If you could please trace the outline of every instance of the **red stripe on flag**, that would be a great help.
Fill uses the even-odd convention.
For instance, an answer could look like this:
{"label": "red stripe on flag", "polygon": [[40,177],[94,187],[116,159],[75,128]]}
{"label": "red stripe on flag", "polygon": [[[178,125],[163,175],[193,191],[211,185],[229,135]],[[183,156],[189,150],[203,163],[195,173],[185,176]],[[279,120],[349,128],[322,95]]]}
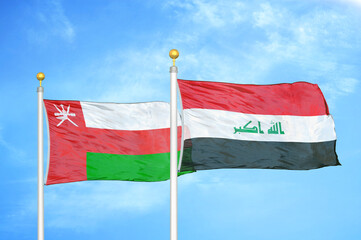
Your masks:
{"label": "red stripe on flag", "polygon": [[183,108],[188,109],[193,108],[221,110],[237,112],[249,114],[276,115],[314,116],[325,115],[329,115],[328,107],[323,95],[317,84],[313,84],[305,82],[298,82],[291,84],[259,85],[253,85],[213,82],[183,80],[179,79],[178,82],[182,98]]}
{"label": "red stripe on flag", "polygon": [[[92,128],[86,127],[81,106],[79,101],[66,101],[44,100],[45,107],[47,112],[49,129],[50,146],[48,175],[46,185],[67,182],[82,181],[87,179],[86,166],[86,152],[134,155],[152,154],[169,152],[170,128],[138,131],[116,130]],[[58,111],[55,106],[62,111],[61,104],[66,112],[69,105],[69,113],[75,114],[75,116],[69,116],[70,121],[66,120],[59,126],[61,119],[57,119],[55,115]],[[178,127],[178,151],[180,148],[181,127]]]}

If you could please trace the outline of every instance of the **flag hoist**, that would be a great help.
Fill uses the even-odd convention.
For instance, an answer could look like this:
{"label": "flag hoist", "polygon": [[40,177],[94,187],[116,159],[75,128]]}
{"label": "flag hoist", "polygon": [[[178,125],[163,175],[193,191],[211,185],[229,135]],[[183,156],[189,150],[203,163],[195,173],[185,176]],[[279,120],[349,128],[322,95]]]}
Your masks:
{"label": "flag hoist", "polygon": [[40,85],[37,89],[38,97],[38,240],[44,240],[44,185],[43,181],[44,177],[43,168],[44,163],[43,146],[43,94],[44,90],[42,86],[42,82],[45,78],[44,73],[40,72],[35,77],[40,81]]}
{"label": "flag hoist", "polygon": [[173,66],[170,67],[170,77],[171,85],[170,83],[171,88],[170,101],[171,108],[170,113],[170,240],[177,240],[177,179],[178,172],[177,161],[177,77],[178,69],[175,65],[175,59],[179,56],[179,52],[175,49],[169,51],[169,55],[173,60]]}

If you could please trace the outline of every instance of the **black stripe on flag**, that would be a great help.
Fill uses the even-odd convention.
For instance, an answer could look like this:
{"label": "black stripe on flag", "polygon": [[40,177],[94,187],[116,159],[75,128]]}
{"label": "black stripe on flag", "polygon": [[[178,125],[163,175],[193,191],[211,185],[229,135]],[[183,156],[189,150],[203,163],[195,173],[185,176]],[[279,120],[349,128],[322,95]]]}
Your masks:
{"label": "black stripe on flag", "polygon": [[332,141],[312,143],[286,142],[247,141],[218,138],[194,138],[185,140],[181,171],[188,171],[214,169],[229,168],[245,168],[268,169],[306,170],[319,168],[327,166],[335,166],[340,165],[337,155],[335,151],[336,140]]}

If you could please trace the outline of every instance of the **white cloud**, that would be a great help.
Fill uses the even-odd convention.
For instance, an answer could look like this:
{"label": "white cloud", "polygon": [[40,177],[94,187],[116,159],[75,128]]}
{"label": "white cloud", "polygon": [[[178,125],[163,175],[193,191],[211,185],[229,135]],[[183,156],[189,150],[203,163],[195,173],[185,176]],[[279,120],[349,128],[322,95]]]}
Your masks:
{"label": "white cloud", "polygon": [[[163,68],[171,64],[167,54],[170,48],[174,46],[179,48],[181,56],[178,60],[179,78],[247,83],[275,83],[285,79],[274,79],[274,71],[285,71],[279,66],[292,64],[295,69],[293,74],[302,76],[301,80],[322,84],[330,79],[335,82],[344,81],[345,64],[341,63],[333,48],[341,49],[360,49],[357,43],[361,38],[354,27],[356,23],[354,18],[334,9],[322,9],[314,8],[300,15],[283,6],[279,6],[266,2],[256,5],[242,2],[193,0],[186,1],[172,1],[164,4],[165,11],[172,10],[170,14],[178,13],[173,31],[168,32],[166,37],[161,40],[150,42],[146,49],[139,49],[119,50],[104,57],[97,66],[101,66],[94,75],[100,78],[107,78],[106,90],[98,99],[102,101],[131,101],[168,100],[168,90],[165,94],[163,88],[168,85],[169,78],[168,71]],[[245,26],[253,26],[256,35],[266,37],[253,37],[251,42],[247,41],[247,32],[240,30]],[[350,65],[347,71],[350,78],[357,79],[352,73],[356,72],[356,67]],[[291,76],[285,81],[297,81],[296,77]],[[338,97],[354,92],[341,90],[342,94]],[[350,82],[350,87],[358,85]],[[228,43],[229,39],[233,39],[233,43]],[[227,37],[223,38],[224,33]]]}
{"label": "white cloud", "polygon": [[165,182],[149,183],[122,182],[116,181],[102,181],[98,182],[92,181],[87,182],[64,184],[56,185],[45,187],[45,212],[48,226],[58,228],[74,228],[78,230],[83,230],[88,231],[89,227],[93,228],[97,226],[99,222],[102,222],[110,217],[114,218],[115,211],[120,216],[126,213],[130,213],[133,215],[142,215],[157,210],[164,205],[168,204],[169,183]]}
{"label": "white cloud", "polygon": [[[192,22],[199,24],[208,28],[213,27],[217,28],[224,27],[229,24],[236,24],[241,23],[244,19],[244,5],[241,1],[236,1],[222,0],[218,1],[196,0],[188,0],[186,1],[168,1],[164,6],[167,8],[172,8],[174,7],[179,8],[186,12],[188,16],[185,20],[191,19]],[[179,16],[183,15],[183,11],[180,15]]]}
{"label": "white cloud", "polygon": [[321,84],[320,85],[321,90],[326,94],[327,94],[327,99],[328,105],[332,108],[336,107],[336,102],[339,97],[346,96],[351,94],[354,93],[359,83],[359,80],[352,78],[346,77],[342,77],[340,78],[330,79],[327,81]]}
{"label": "white cloud", "polygon": [[331,0],[334,1],[342,3],[351,4],[358,7],[361,7],[361,0]]}
{"label": "white cloud", "polygon": [[[168,99],[168,94],[164,94],[163,88],[169,84],[169,75],[167,66],[171,66],[171,60],[168,55],[169,50],[159,46],[155,46],[154,48],[143,49],[139,50],[133,49],[116,51],[105,56],[105,60],[103,59],[97,63],[97,71],[92,75],[92,79],[97,79],[95,87],[97,88],[101,84],[102,91],[96,100],[98,101],[123,102],[164,101]],[[92,90],[88,92],[92,95]],[[82,85],[83,83],[78,83]]]}
{"label": "white cloud", "polygon": [[274,27],[280,24],[283,20],[282,21],[283,16],[282,12],[281,12],[276,9],[272,8],[270,4],[268,3],[262,3],[260,6],[261,10],[253,12],[254,24],[257,27],[263,27],[271,25]]}
{"label": "white cloud", "polygon": [[[282,65],[293,66],[295,75],[302,76],[300,80],[313,82],[319,84],[327,97],[327,100],[330,106],[335,107],[338,98],[354,93],[358,83],[357,77],[358,75],[357,66],[343,62],[342,56],[351,49],[353,53],[360,50],[361,36],[355,27],[359,24],[354,16],[348,16],[335,9],[314,9],[300,16],[296,15],[288,9],[273,6],[269,4],[260,4],[261,11],[257,10],[254,14],[256,26],[262,28],[267,37],[267,41],[261,41],[257,42],[257,49],[261,51],[251,52],[258,58],[263,58],[268,66],[266,70],[271,71],[275,67]],[[279,68],[280,73],[288,70]]]}
{"label": "white cloud", "polygon": [[[341,82],[336,89],[344,83],[345,75],[357,82],[357,66],[343,62],[340,56],[346,55],[345,51],[361,51],[361,35],[357,30],[357,19],[353,16],[345,15],[343,11],[335,8],[311,8],[306,12],[299,13],[293,9],[272,2],[252,3],[225,0],[221,1],[189,0],[185,1],[170,1],[163,4],[163,10],[173,17],[174,26],[156,40],[150,41],[142,48],[117,49],[84,66],[84,70],[78,69],[82,76],[74,76],[78,81],[63,82],[65,88],[72,92],[76,89],[82,89],[81,93],[77,92],[77,97],[92,101],[129,102],[158,101],[169,101],[169,81],[168,66],[172,65],[167,53],[174,46],[180,50],[180,56],[177,62],[180,78],[257,84],[298,81],[309,81],[325,86],[327,81]],[[334,94],[335,99],[354,92],[345,90],[358,85],[350,81],[349,87],[346,86],[339,90],[343,94]],[[63,11],[59,2],[54,2],[57,7],[60,16]],[[331,93],[329,86],[322,89]],[[99,94],[93,95],[99,89],[103,89]],[[284,73],[288,77],[277,78]],[[287,69],[291,64],[293,71]]]}
{"label": "white cloud", "polygon": [[339,89],[344,93],[347,94],[355,92],[356,87],[359,81],[353,78],[343,78],[338,84]]}
{"label": "white cloud", "polygon": [[8,156],[9,156],[12,158],[17,160],[18,161],[23,161],[26,155],[25,151],[24,151],[16,146],[19,146],[16,144],[12,144],[8,142],[8,141],[3,138],[2,130],[3,130],[1,126],[0,129],[0,146],[2,146],[8,152]]}
{"label": "white cloud", "polygon": [[[114,221],[124,221],[124,215],[131,216],[135,218],[161,211],[169,208],[169,181],[148,183],[117,181],[88,181],[84,182],[45,186],[44,190],[45,194],[44,200],[45,206],[45,228],[58,228],[73,229],[80,232],[84,231],[87,232],[94,230],[110,219]],[[210,198],[215,200],[220,197],[231,195],[234,198],[226,200],[232,202],[236,201],[244,201],[243,195],[247,195],[249,199],[262,199],[274,189],[278,189],[286,187],[285,183],[273,183],[267,184],[261,183],[239,182],[235,182],[231,172],[219,172],[222,170],[217,170],[217,174],[213,171],[202,171],[195,173],[185,175],[178,178],[178,191],[181,199],[182,192],[197,192],[198,203]],[[14,229],[7,229],[13,231],[25,222],[29,222],[37,214],[36,203],[36,198],[32,197],[26,197],[18,201],[16,211],[4,216],[5,220],[11,223]],[[251,216],[255,214],[250,208],[245,214]],[[242,195],[233,194],[237,192],[242,192]],[[34,182],[34,178],[30,181]]]}
{"label": "white cloud", "polygon": [[[258,180],[254,178],[261,175],[257,173],[250,178],[248,177],[252,175],[250,172],[243,172],[244,178],[240,178],[240,173],[244,170],[224,170],[214,170],[200,171],[195,174],[183,176],[189,178],[179,184],[179,195],[183,196],[182,191],[188,192],[188,197],[180,200],[181,204],[187,204],[186,211],[197,211],[197,215],[206,215],[213,219],[217,219],[217,215],[224,217],[228,215],[229,219],[222,222],[232,221],[230,222],[239,221],[240,213],[244,219],[257,219],[276,214],[282,203],[274,204],[273,208],[266,210],[268,212],[260,211],[259,206],[264,205],[264,199],[276,192],[281,192],[286,189],[291,188],[293,184],[290,182],[275,181],[267,183]],[[196,202],[188,202],[190,197],[189,192],[196,193]],[[214,206],[213,210],[209,213],[209,209],[198,205],[206,202],[208,206]],[[187,186],[183,182],[191,182]],[[218,204],[222,201],[222,207]]]}
{"label": "white cloud", "polygon": [[32,28],[27,31],[31,40],[37,42],[46,42],[51,36],[55,36],[59,37],[68,42],[73,42],[75,35],[75,30],[73,25],[68,18],[65,13],[62,5],[60,0],[52,0],[40,4],[41,5],[36,13],[37,20],[40,22],[37,28]]}
{"label": "white cloud", "polygon": [[[45,207],[46,223],[49,227],[60,228],[73,228],[82,231],[89,231],[89,228],[96,228],[100,222],[104,221],[110,218],[117,218],[114,213],[119,216],[130,213],[134,216],[144,215],[152,212],[156,212],[169,207],[170,185],[169,181],[145,183],[139,182],[113,181],[89,181],[85,182],[74,183],[45,186]],[[179,189],[183,190],[195,184],[204,185],[208,180],[200,178],[194,174],[188,174],[178,178],[179,185]],[[30,207],[27,209],[19,211],[24,212],[30,211]],[[211,180],[211,184],[215,181]]]}
{"label": "white cloud", "polygon": [[[110,219],[117,219],[114,221],[124,221],[124,215],[130,215],[134,218],[156,212],[162,211],[169,208],[170,185],[169,181],[144,183],[140,182],[112,181],[86,181],[82,182],[52,185],[44,187],[45,219],[45,228],[65,228],[88,232],[97,228],[102,225],[101,223]],[[27,223],[37,215],[37,200],[32,196],[28,196],[20,199],[16,202],[17,206],[16,210],[4,216],[4,220],[10,223],[13,229],[6,229],[9,231],[15,231],[21,224]],[[201,183],[207,180],[198,178],[195,174],[188,174],[178,178],[179,189],[184,190],[196,183],[203,184]],[[31,183],[32,187],[36,185],[36,179],[25,179],[27,180],[11,183]]]}

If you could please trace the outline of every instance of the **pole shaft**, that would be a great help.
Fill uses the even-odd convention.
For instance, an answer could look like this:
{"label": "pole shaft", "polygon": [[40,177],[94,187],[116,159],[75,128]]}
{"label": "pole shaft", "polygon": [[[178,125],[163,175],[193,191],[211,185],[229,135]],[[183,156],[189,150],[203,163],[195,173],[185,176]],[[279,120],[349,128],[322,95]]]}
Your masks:
{"label": "pole shaft", "polygon": [[43,86],[42,88],[41,86],[37,88],[38,96],[38,240],[44,240],[44,187],[43,178],[44,180],[43,173],[44,158],[43,151],[43,116],[43,91],[44,93]]}
{"label": "pole shaft", "polygon": [[172,66],[170,69],[171,93],[170,100],[171,109],[170,114],[170,147],[170,240],[177,240],[178,235],[177,226],[177,209],[177,165],[177,86],[177,74],[178,70],[176,66]]}

